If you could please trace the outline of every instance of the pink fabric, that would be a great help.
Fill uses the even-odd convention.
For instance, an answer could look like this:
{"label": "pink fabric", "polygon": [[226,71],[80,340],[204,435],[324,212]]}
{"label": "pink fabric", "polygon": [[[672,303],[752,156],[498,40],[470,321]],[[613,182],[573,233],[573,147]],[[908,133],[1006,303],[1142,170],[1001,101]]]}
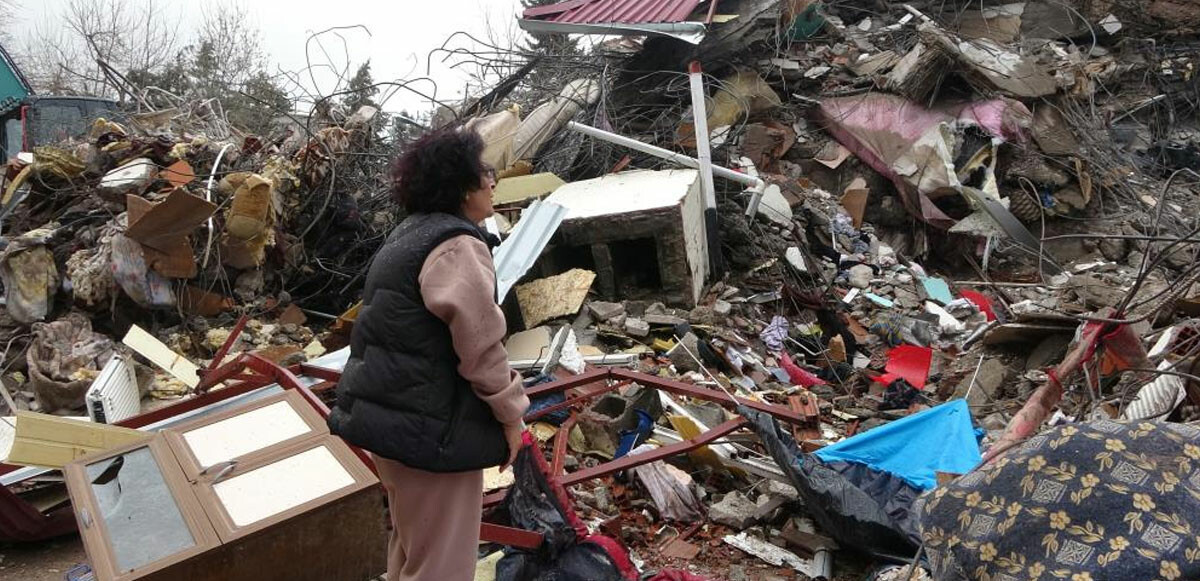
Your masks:
{"label": "pink fabric", "polygon": [[825,384],[826,382],[813,374],[795,364],[787,352],[783,350],[780,354],[781,367],[785,370],[793,384],[807,388],[812,386]]}
{"label": "pink fabric", "polygon": [[1026,130],[1032,122],[1032,114],[1022,103],[1009,99],[995,99],[932,109],[927,109],[899,96],[882,93],[872,93],[865,95],[826,99],[821,102],[819,111],[825,122],[826,128],[836,140],[875,170],[890,179],[901,194],[901,200],[909,211],[932,225],[948,228],[956,222],[936,207],[927,195],[893,169],[892,164],[912,149],[914,143],[939,124],[956,120],[977,125],[992,135],[1011,141],[1024,142],[1027,138]]}
{"label": "pink fabric", "polygon": [[389,538],[387,581],[472,581],[475,574],[482,506],[483,476],[480,470],[452,473],[433,473],[410,468],[396,461],[373,455],[373,459],[387,494],[392,530]]}
{"label": "pink fabric", "polygon": [[442,243],[433,250],[424,262],[419,278],[422,296],[428,309],[450,327],[455,350],[460,360],[459,373],[470,382],[477,395],[489,405],[497,419],[502,423],[510,425],[519,423],[529,405],[519,374],[509,367],[507,354],[502,343],[506,330],[504,314],[494,300],[495,274],[491,255],[485,243],[474,237],[461,235]]}

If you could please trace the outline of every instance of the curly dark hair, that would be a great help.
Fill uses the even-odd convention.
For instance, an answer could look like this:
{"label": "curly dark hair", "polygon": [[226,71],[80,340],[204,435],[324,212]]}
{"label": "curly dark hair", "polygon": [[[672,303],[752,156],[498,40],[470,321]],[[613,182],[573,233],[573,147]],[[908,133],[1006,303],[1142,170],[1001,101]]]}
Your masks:
{"label": "curly dark hair", "polygon": [[491,170],[480,160],[486,144],[475,131],[459,129],[443,129],[428,133],[409,145],[393,164],[391,172],[393,181],[392,198],[409,214],[439,212],[453,214],[460,213],[466,194],[480,187],[484,176]]}

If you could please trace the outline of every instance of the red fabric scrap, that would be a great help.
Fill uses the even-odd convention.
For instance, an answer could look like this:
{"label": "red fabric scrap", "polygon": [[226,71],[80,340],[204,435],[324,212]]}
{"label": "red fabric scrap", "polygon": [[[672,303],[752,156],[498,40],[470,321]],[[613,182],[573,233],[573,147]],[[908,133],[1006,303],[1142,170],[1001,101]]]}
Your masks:
{"label": "red fabric scrap", "polygon": [[991,300],[985,295],[977,291],[965,290],[960,291],[961,296],[976,306],[979,310],[985,314],[989,322],[997,320]]}
{"label": "red fabric scrap", "polygon": [[891,383],[900,377],[917,389],[923,389],[926,384],[931,366],[932,358],[932,348],[909,345],[901,345],[891,350],[888,355],[888,361],[885,367],[886,373],[877,377],[876,381],[886,385]]}

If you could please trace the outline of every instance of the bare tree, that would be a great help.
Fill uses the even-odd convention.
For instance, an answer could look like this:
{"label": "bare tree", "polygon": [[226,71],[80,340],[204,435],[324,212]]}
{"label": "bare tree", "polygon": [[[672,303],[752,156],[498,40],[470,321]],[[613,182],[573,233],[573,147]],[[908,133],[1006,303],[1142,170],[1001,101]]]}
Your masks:
{"label": "bare tree", "polygon": [[12,39],[12,31],[10,27],[18,7],[14,0],[0,0],[0,43],[8,44]]}
{"label": "bare tree", "polygon": [[120,97],[127,89],[121,77],[123,71],[139,71],[160,70],[169,64],[179,50],[178,20],[165,13],[161,5],[153,0],[145,0],[139,3],[126,0],[70,0],[57,17],[38,24],[24,38],[17,57],[22,67],[38,89],[48,92],[75,93]]}

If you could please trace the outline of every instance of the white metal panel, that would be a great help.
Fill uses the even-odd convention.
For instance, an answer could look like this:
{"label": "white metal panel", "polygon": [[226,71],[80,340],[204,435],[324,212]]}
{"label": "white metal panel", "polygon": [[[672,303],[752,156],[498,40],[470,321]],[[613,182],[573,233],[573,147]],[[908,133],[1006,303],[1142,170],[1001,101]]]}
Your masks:
{"label": "white metal panel", "polygon": [[113,424],[139,414],[141,410],[140,393],[132,364],[122,356],[114,355],[106,364],[87,391],[85,397],[89,415],[94,422]]}

